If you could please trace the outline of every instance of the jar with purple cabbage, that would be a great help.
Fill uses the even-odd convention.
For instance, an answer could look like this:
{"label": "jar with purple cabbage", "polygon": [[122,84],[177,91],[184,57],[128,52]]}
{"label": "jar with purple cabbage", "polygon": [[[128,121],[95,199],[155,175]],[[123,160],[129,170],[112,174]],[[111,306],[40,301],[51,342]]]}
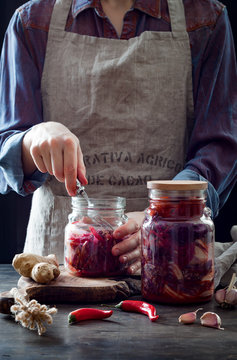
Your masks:
{"label": "jar with purple cabbage", "polygon": [[174,181],[149,181],[147,185],[149,192],[149,198],[150,206],[146,209],[144,222],[141,230],[142,236],[142,268],[141,272],[142,288],[142,295],[145,299],[156,302],[176,304],[195,303],[208,301],[212,298],[214,291],[214,226],[211,216],[211,210],[206,207],[206,196],[207,182],[203,181]]}
{"label": "jar with purple cabbage", "polygon": [[124,214],[126,202],[126,199],[121,197],[109,197],[101,199],[91,198],[89,204],[84,198],[76,197],[72,197],[72,212],[69,216],[69,221],[65,229],[65,238],[64,265],[67,271],[71,274],[76,276],[95,277],[105,277],[121,275],[125,273],[127,265],[120,262],[117,256],[112,255],[111,250],[114,245],[123,240],[113,238],[113,231],[119,226],[127,221],[126,215]]}

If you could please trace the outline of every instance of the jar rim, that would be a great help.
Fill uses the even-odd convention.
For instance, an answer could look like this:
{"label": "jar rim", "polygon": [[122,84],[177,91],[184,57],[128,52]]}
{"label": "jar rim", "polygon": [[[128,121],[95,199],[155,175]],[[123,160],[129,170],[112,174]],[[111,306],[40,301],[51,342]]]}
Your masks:
{"label": "jar rim", "polygon": [[114,210],[124,209],[126,205],[126,198],[117,196],[109,196],[106,195],[100,198],[90,197],[89,200],[89,205],[85,198],[77,196],[73,197],[72,198],[72,205],[78,207],[76,206],[83,207],[89,209],[116,209]]}
{"label": "jar rim", "polygon": [[177,191],[198,190],[206,190],[209,184],[205,181],[182,180],[154,180],[152,181],[148,181],[147,184],[147,188],[150,189],[166,190],[173,191]]}

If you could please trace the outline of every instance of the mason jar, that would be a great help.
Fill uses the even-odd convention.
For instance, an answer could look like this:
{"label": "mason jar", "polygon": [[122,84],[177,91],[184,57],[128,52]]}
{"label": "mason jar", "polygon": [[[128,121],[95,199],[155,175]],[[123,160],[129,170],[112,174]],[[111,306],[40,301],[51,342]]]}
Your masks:
{"label": "mason jar", "polygon": [[115,239],[113,235],[114,230],[126,222],[127,218],[125,214],[126,199],[121,197],[110,197],[99,199],[95,198],[91,198],[89,203],[82,197],[72,197],[72,211],[68,218],[69,221],[65,229],[65,238],[64,265],[67,271],[73,275],[77,276],[94,277],[104,277],[115,276],[124,274],[127,266],[119,261],[119,257],[112,255],[111,251],[113,246],[123,240],[121,239]]}
{"label": "mason jar", "polygon": [[149,192],[149,207],[146,209],[144,222],[141,229],[142,243],[142,252],[141,287],[142,295],[145,299],[156,302],[177,304],[203,302],[210,300],[214,292],[214,226],[211,216],[211,210],[206,207],[206,196],[207,182],[199,181],[177,181],[149,181],[147,185]]}

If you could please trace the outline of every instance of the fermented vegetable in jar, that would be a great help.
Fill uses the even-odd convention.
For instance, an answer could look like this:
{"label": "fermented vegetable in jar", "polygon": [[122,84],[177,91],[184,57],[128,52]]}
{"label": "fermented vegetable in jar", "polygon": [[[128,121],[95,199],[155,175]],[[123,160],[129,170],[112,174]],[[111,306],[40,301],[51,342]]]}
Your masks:
{"label": "fermented vegetable in jar", "polygon": [[151,301],[176,304],[202,302],[210,300],[214,292],[214,225],[210,216],[212,211],[206,207],[205,208],[207,183],[202,181],[149,181],[147,185],[149,192],[149,200],[150,204],[145,213],[145,218],[141,229],[142,237],[142,296]]}
{"label": "fermented vegetable in jar", "polygon": [[67,271],[73,275],[77,276],[94,277],[117,276],[125,273],[127,265],[119,261],[119,257],[112,255],[111,251],[113,246],[123,240],[113,238],[113,231],[127,221],[126,215],[124,214],[126,202],[126,199],[121,197],[109,197],[101,199],[90,198],[89,204],[84,198],[76,197],[72,197],[72,212],[69,216],[69,221],[65,229],[65,246],[64,265]]}

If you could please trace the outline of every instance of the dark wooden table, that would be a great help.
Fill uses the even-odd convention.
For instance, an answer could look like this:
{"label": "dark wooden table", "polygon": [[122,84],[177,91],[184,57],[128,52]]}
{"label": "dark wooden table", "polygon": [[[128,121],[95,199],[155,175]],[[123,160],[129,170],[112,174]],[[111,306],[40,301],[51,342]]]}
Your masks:
{"label": "dark wooden table", "polygon": [[[155,304],[160,317],[156,322],[152,323],[145,315],[133,313],[127,313],[120,310],[115,310],[111,318],[103,320],[95,320],[85,321],[75,325],[68,325],[67,320],[68,313],[79,307],[99,307],[99,304],[57,304],[58,312],[54,317],[53,325],[47,327],[47,332],[40,337],[36,331],[31,331],[14,322],[12,316],[0,314],[0,359],[26,360],[45,359],[49,360],[70,359],[87,360],[100,359],[107,360],[128,359],[187,360],[217,360],[237,359],[237,309],[231,310],[224,310],[220,308],[213,301],[202,305],[203,310],[200,315],[205,311],[215,311],[221,318],[224,331],[200,326],[199,315],[195,324],[189,325],[178,324],[178,318],[180,314],[195,310],[200,305],[174,306]],[[0,265],[0,292],[6,291],[16,286],[19,277],[11,265]]]}

